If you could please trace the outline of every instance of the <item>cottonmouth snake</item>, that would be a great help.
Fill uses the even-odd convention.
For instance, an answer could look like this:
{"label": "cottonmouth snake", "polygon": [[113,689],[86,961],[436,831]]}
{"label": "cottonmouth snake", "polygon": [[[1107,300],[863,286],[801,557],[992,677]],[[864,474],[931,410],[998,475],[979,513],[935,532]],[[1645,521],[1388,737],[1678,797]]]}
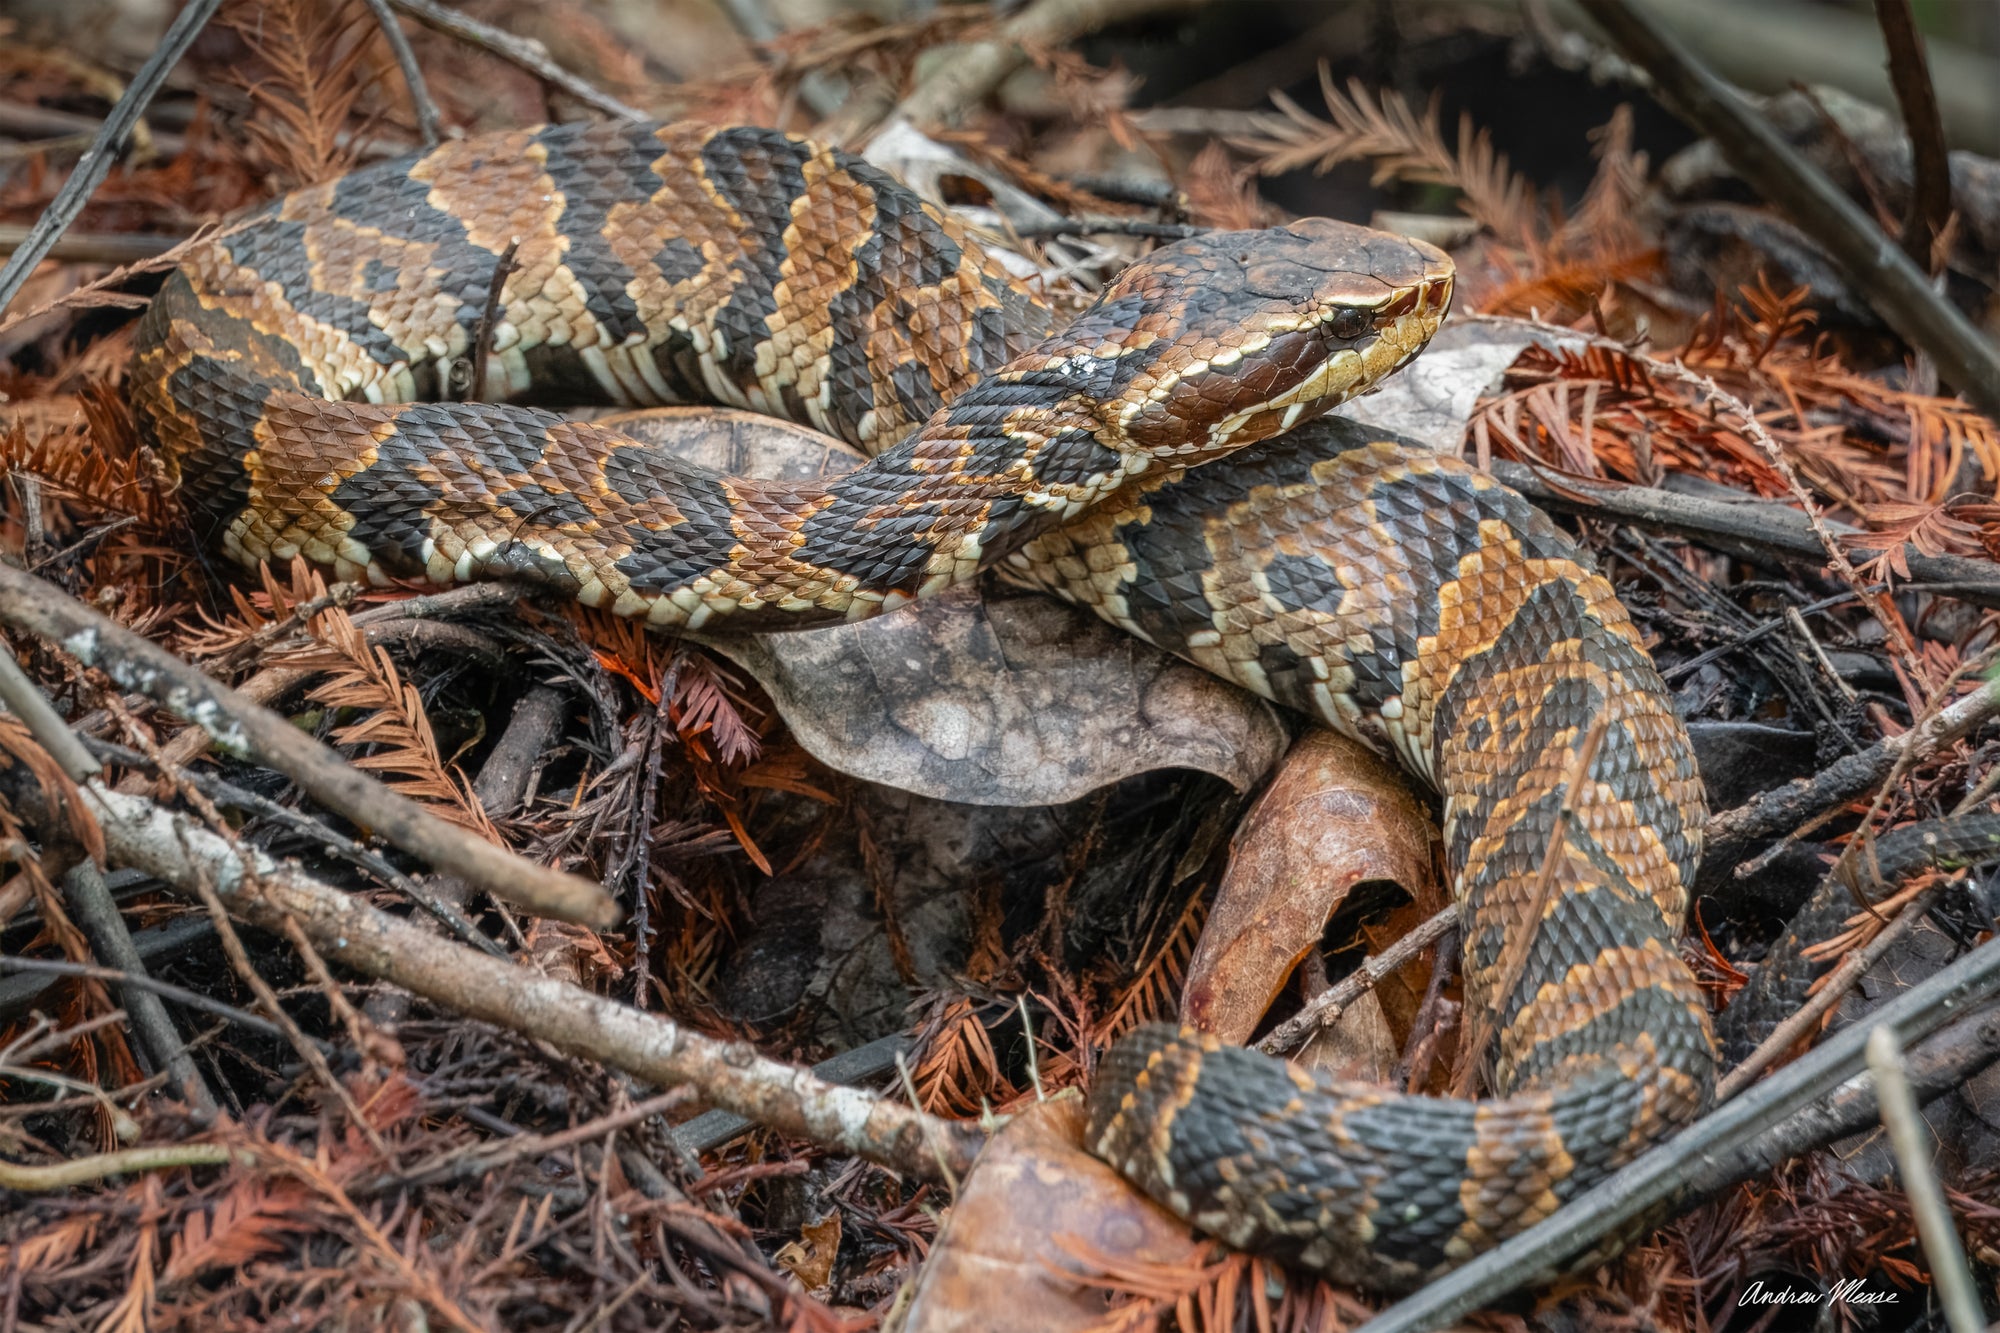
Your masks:
{"label": "cottonmouth snake", "polygon": [[[1429,246],[1323,220],[1175,243],[1132,267],[1065,328],[951,219],[863,161],[764,129],[551,128],[471,139],[293,194],[184,259],[142,322],[131,381],[132,403],[205,538],[244,563],[302,553],[352,579],[525,577],[662,627],[803,625],[872,615],[997,563],[1226,678],[1389,749],[1443,792],[1448,856],[1464,917],[1467,1009],[1496,1017],[1489,1102],[1454,1102],[1314,1079],[1280,1062],[1153,1026],[1121,1040],[1092,1087],[1090,1145],[1159,1200],[1211,1233],[1349,1281],[1408,1287],[1534,1221],[1694,1115],[1709,1095],[1714,1057],[1706,1008],[1676,949],[1702,825],[1702,795],[1687,740],[1626,612],[1588,559],[1523,499],[1452,458],[1338,432],[1307,448],[1276,436],[1396,370],[1435,332],[1451,296],[1450,261]],[[788,416],[882,453],[847,476],[807,484],[715,476],[601,424],[571,423],[526,403],[640,405],[713,401]],[[443,401],[470,378],[480,403]]]}

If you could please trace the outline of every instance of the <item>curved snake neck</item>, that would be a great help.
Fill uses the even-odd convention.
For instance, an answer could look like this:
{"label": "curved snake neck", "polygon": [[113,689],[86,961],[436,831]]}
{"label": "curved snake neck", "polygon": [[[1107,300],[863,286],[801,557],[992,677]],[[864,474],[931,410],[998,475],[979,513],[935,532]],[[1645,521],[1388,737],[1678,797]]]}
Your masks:
{"label": "curved snake neck", "polygon": [[[1092,1146],[1166,1205],[1223,1238],[1370,1285],[1407,1286],[1525,1225],[1693,1115],[1708,1095],[1714,1060],[1705,1007],[1675,949],[1701,828],[1701,795],[1685,736],[1630,622],[1591,562],[1522,499],[1461,464],[1333,422],[1307,437],[1282,435],[1406,364],[1437,329],[1451,297],[1451,263],[1430,246],[1324,220],[1174,244],[1129,269],[1066,329],[951,219],[863,161],[771,130],[672,125],[563,127],[470,139],[288,196],[184,260],[142,322],[131,383],[138,421],[178,479],[202,535],[245,564],[302,554],[350,579],[527,577],[658,626],[771,626],[863,617],[968,578],[995,560],[1168,650],[1395,753],[1445,794],[1447,852],[1465,918],[1467,1008],[1499,1017],[1494,1102],[1452,1102],[1327,1082],[1264,1058],[1148,1027],[1113,1048],[1092,1089]],[[881,454],[847,476],[807,485],[717,476],[605,424],[564,421],[532,403],[643,405],[695,401],[741,406],[802,421]],[[435,401],[465,382],[486,402]]]}

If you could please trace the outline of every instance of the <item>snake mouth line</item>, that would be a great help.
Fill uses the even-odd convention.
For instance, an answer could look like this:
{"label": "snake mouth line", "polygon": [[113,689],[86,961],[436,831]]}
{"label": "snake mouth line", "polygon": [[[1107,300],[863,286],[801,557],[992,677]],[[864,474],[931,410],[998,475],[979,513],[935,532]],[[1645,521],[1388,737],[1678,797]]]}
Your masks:
{"label": "snake mouth line", "polygon": [[1329,329],[1356,308],[1376,310],[1376,326],[1330,355],[1305,378],[1285,391],[1228,416],[1213,428],[1209,442],[1212,451],[1234,448],[1289,431],[1301,423],[1373,388],[1416,357],[1434,336],[1450,308],[1454,280],[1448,271],[1432,279],[1384,296],[1377,307],[1344,306],[1324,308],[1300,330]]}

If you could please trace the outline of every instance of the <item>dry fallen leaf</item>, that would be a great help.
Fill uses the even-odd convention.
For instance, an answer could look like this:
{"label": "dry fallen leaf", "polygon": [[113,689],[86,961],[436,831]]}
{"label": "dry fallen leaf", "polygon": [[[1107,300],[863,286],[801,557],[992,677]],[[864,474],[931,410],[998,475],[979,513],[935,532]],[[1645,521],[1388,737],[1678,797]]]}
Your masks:
{"label": "dry fallen leaf", "polygon": [[805,1224],[801,1229],[800,1239],[789,1243],[780,1249],[773,1259],[777,1265],[794,1276],[808,1292],[818,1290],[829,1282],[840,1245],[842,1227],[840,1210],[835,1208],[818,1221]]}
{"label": "dry fallen leaf", "polygon": [[1077,1238],[1089,1252],[1154,1264],[1184,1264],[1199,1247],[1184,1224],[1144,1198],[1080,1146],[1084,1115],[1081,1100],[1072,1096],[1036,1104],[1012,1120],[982,1151],[917,1281],[901,1333],[1059,1333],[1091,1327],[1105,1316],[1107,1300],[1104,1290],[1083,1285],[1079,1262],[1057,1237]]}
{"label": "dry fallen leaf", "polygon": [[1444,893],[1434,874],[1432,823],[1402,774],[1358,742],[1318,729],[1295,744],[1276,778],[1245,819],[1234,840],[1230,864],[1193,959],[1183,997],[1182,1020],[1234,1044],[1246,1044],[1299,961],[1319,945],[1329,920],[1355,884],[1391,880],[1409,892],[1425,916],[1444,906]]}

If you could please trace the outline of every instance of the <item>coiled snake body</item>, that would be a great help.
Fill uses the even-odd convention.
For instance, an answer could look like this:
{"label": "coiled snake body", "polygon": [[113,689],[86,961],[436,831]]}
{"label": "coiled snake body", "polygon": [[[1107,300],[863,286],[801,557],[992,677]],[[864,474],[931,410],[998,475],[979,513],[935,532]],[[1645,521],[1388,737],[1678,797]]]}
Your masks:
{"label": "coiled snake body", "polygon": [[[1528,1224],[1694,1115],[1709,1094],[1714,1059],[1705,1006],[1676,950],[1701,828],[1702,799],[1686,738],[1628,618],[1591,562],[1524,500],[1454,460],[1340,431],[1303,447],[1279,435],[1398,369],[1436,330],[1450,299],[1450,261],[1429,246],[1323,220],[1177,243],[1136,264],[1065,330],[954,222],[866,163],[769,130],[568,126],[467,140],[289,196],[184,261],[141,324],[131,398],[205,536],[241,562],[303,554],[349,577],[526,577],[659,626],[799,625],[868,616],[1006,561],[1016,572],[1241,685],[1389,748],[1444,793],[1448,855],[1464,917],[1468,1011],[1495,1016],[1494,1101],[1451,1102],[1314,1079],[1280,1062],[1149,1026],[1110,1051],[1092,1088],[1090,1145],[1160,1201],[1213,1234],[1353,1282],[1408,1287]],[[715,476],[603,424],[573,423],[530,404],[719,402],[791,417],[882,453],[848,476],[804,485]]]}

